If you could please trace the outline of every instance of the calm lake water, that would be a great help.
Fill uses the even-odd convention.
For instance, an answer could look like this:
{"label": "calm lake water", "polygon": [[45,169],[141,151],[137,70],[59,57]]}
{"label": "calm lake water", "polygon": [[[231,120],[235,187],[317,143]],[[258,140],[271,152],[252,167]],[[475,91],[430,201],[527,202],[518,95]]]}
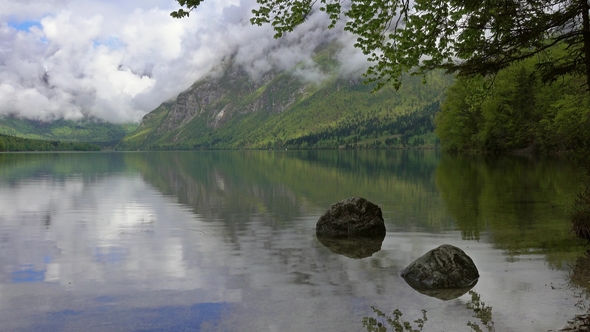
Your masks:
{"label": "calm lake water", "polygon": [[[519,157],[452,156],[433,151],[282,151],[244,152],[63,153],[0,154],[0,330],[9,331],[366,331],[362,321],[367,317],[379,318],[373,308],[389,314],[399,308],[403,320],[414,321],[426,310],[425,331],[471,331],[468,321],[486,327],[470,308],[476,295],[490,309],[495,331],[544,331],[561,328],[576,314],[584,312],[587,305],[585,290],[576,284],[586,248],[571,236],[567,219],[575,194],[580,190],[580,173],[565,161]],[[331,204],[354,195],[366,198],[381,206],[388,231],[380,250],[362,259],[353,249],[323,245],[315,236],[315,223]],[[461,248],[474,259],[481,276],[472,292],[446,301],[416,292],[399,275],[402,269],[425,252],[447,242]]]}

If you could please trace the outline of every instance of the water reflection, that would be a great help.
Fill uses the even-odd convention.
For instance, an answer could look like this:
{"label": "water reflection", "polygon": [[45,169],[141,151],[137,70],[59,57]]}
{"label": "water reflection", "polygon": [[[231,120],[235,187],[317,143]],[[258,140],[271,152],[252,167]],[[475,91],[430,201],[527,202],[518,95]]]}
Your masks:
{"label": "water reflection", "polygon": [[247,151],[231,153],[205,152],[197,154],[187,153],[125,154],[127,163],[141,170],[145,179],[163,192],[178,197],[179,202],[192,207],[194,212],[211,219],[222,220],[232,229],[247,222],[252,215],[268,217],[279,227],[284,223],[311,212],[324,211],[335,202],[364,193],[373,200],[380,200],[384,215],[402,223],[413,223],[405,217],[413,216],[418,225],[434,224],[441,228],[440,208],[428,209],[430,205],[440,204],[440,200],[434,195],[436,191],[433,176],[438,161],[436,153],[425,154],[414,151],[348,151],[337,153],[322,151],[274,152]]}
{"label": "water reflection", "polygon": [[[370,305],[386,309],[397,306],[411,317],[419,317],[423,308],[437,330],[453,331],[462,330],[471,316],[465,312],[466,295],[446,302],[416,293],[399,276],[399,271],[423,253],[445,242],[462,247],[475,261],[482,277],[474,289],[494,307],[498,330],[545,330],[562,327],[575,301],[561,285],[567,283],[569,255],[580,251],[567,237],[567,226],[558,223],[573,185],[560,166],[531,166],[526,170],[552,186],[537,185],[534,179],[493,188],[479,176],[498,173],[493,164],[474,166],[468,162],[442,158],[430,151],[379,151],[317,152],[201,152],[62,154],[0,154],[0,320],[7,331],[152,331],[161,330],[244,331],[358,331],[360,321],[371,312]],[[335,247],[323,244],[315,237],[315,223],[330,204],[350,196],[364,196],[381,206],[389,233],[372,254],[347,251],[358,244]],[[492,195],[509,195],[500,188],[525,191],[529,186],[542,193],[530,193],[534,202],[546,196],[557,206],[549,210],[542,204],[529,204],[533,218],[521,221],[510,197],[493,200]],[[480,181],[476,203],[471,200],[474,192],[456,189],[461,178],[457,171]],[[479,206],[472,215],[458,213],[461,199],[465,205]],[[506,206],[497,212],[492,206],[500,202]],[[478,237],[462,236],[471,228]],[[517,172],[519,163],[510,164]],[[504,176],[492,177],[499,183]]]}
{"label": "water reflection", "polygon": [[414,287],[411,283],[407,283],[414,289],[420,293],[440,300],[447,301],[455,299],[460,297],[464,295],[472,289],[475,284],[473,286],[464,288],[444,289],[422,289]]}
{"label": "water reflection", "polygon": [[587,250],[584,254],[577,258],[570,274],[570,278],[571,282],[577,285],[582,287],[587,290],[590,290],[590,250]]}
{"label": "water reflection", "polygon": [[318,240],[333,253],[339,254],[348,257],[358,259],[370,257],[381,249],[384,237],[374,238],[333,238],[318,236]]}
{"label": "water reflection", "polygon": [[572,236],[568,236],[569,231],[568,216],[575,196],[578,190],[580,172],[575,166],[558,159],[545,159],[537,160],[530,157],[516,156],[495,157],[476,155],[444,155],[436,172],[436,184],[450,214],[454,219],[464,239],[480,240],[483,232],[487,232],[495,245],[511,255],[531,253],[546,253],[551,264],[560,266],[563,259],[571,259],[579,253],[579,248],[571,246]]}

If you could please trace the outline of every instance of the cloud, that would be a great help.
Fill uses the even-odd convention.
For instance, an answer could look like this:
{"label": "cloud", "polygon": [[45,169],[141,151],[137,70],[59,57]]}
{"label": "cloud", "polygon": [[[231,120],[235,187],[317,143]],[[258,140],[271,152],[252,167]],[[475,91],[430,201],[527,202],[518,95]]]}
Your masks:
{"label": "cloud", "polygon": [[[236,63],[247,71],[254,80],[274,69],[284,70],[300,64],[297,74],[305,80],[322,80],[322,73],[311,60],[311,54],[317,46],[339,38],[348,43],[340,29],[327,30],[324,13],[316,12],[298,29],[277,41],[270,26],[251,26],[249,20],[251,11],[256,5],[255,0],[232,0],[206,1],[187,18],[179,20],[170,17],[169,13],[179,7],[173,0],[128,0],[124,1],[104,0],[29,0],[16,2],[0,0],[0,115],[12,114],[36,120],[79,119],[89,116],[117,123],[137,121],[164,101],[174,97],[221,62],[223,58],[233,55]],[[355,49],[344,48],[348,55],[340,56],[351,73],[362,64]]]}

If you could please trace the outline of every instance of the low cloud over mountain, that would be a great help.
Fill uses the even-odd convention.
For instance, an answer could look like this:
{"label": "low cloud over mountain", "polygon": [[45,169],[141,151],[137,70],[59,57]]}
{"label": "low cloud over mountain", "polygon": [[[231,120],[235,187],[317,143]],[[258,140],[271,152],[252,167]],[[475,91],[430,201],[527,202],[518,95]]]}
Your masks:
{"label": "low cloud over mountain", "polygon": [[[312,51],[320,44],[338,39],[348,46],[351,36],[342,33],[342,28],[327,30],[324,13],[314,13],[305,24],[292,33],[278,40],[273,38],[273,30],[268,26],[251,26],[249,20],[251,11],[256,5],[254,0],[237,0],[207,1],[188,18],[178,20],[170,17],[168,13],[178,8],[178,2],[165,0],[128,0],[124,1],[102,0],[34,0],[14,1],[0,0],[0,115],[15,115],[31,119],[49,121],[62,118],[72,120],[89,116],[116,123],[137,121],[163,101],[174,97],[228,56],[233,55],[236,65],[241,65],[254,80],[273,68],[286,69],[297,63],[308,63],[298,74],[305,80],[322,80],[321,72],[315,68],[311,59]],[[347,74],[362,72],[366,65],[365,57],[352,47],[347,46],[340,57]]]}

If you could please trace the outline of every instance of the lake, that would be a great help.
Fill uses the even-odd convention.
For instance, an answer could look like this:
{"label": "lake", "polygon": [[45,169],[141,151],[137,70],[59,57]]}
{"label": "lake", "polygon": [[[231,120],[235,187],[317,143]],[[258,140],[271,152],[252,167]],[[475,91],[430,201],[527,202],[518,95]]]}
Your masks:
{"label": "lake", "polygon": [[[404,315],[399,319],[411,322],[426,315],[424,331],[473,331],[469,324],[476,324],[484,331],[492,327],[497,331],[544,331],[563,328],[569,319],[587,310],[586,288],[582,288],[586,248],[569,233],[568,217],[574,197],[580,189],[580,172],[564,160],[527,157],[456,156],[433,151],[195,151],[187,152],[75,153],[0,154],[0,320],[4,331],[367,331],[371,322],[384,322],[377,312],[391,316],[396,308]],[[460,247],[474,260],[481,276],[472,291],[446,301],[414,290],[399,276],[402,269],[421,255],[444,243]],[[352,196],[364,197],[381,207],[388,232],[378,252],[358,253],[354,245],[343,248],[320,242],[315,235],[315,223],[331,204]]]}

